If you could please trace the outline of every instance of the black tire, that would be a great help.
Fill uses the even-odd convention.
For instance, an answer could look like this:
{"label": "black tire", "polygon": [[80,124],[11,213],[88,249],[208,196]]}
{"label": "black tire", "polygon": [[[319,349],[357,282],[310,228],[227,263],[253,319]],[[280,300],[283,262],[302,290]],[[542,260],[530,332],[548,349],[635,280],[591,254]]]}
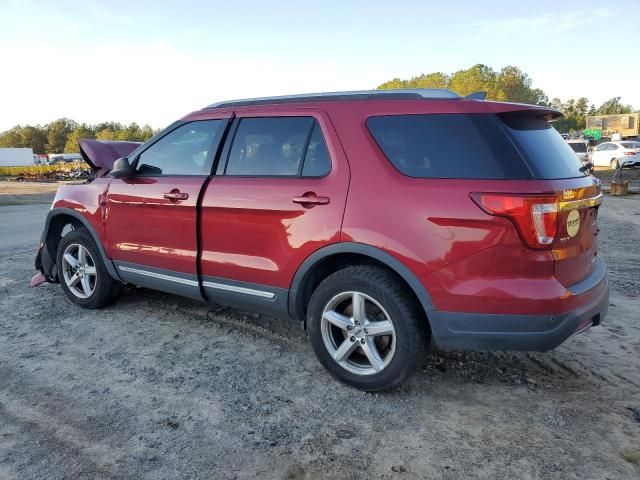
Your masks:
{"label": "black tire", "polygon": [[[118,281],[113,279],[108,272],[96,245],[90,234],[84,229],[78,229],[70,232],[63,237],[59,245],[57,253],[57,264],[58,278],[62,288],[67,297],[74,303],[84,308],[91,309],[95,309],[104,307],[115,301],[122,291],[123,284]],[[80,298],[72,292],[65,279],[63,271],[63,255],[66,249],[74,245],[79,245],[85,248],[89,253],[96,272],[93,292],[85,298]]]}
{"label": "black tire", "polygon": [[[362,265],[348,267],[334,273],[321,282],[313,294],[309,304],[307,316],[307,326],[312,346],[319,361],[334,377],[356,388],[368,391],[377,391],[393,388],[408,379],[413,372],[426,343],[427,319],[421,308],[409,294],[395,274],[379,267]],[[375,373],[363,374],[355,373],[342,366],[334,359],[325,342],[326,330],[323,337],[322,317],[326,307],[346,292],[360,292],[381,306],[393,324],[395,339],[395,350],[388,363],[383,369]],[[364,350],[354,350],[357,355],[364,354]],[[349,356],[347,361],[354,357]]]}
{"label": "black tire", "polygon": [[616,170],[619,168],[619,164],[618,160],[614,158],[614,159],[611,160],[610,165],[610,166],[612,170]]}

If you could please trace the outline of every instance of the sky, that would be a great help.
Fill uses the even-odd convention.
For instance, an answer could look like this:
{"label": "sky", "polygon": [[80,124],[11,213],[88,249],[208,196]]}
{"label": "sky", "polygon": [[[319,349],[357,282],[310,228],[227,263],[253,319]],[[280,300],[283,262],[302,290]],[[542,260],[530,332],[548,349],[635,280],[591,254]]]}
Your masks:
{"label": "sky", "polygon": [[371,89],[394,77],[405,78],[436,71],[449,73],[481,63],[498,70],[507,65],[517,65],[533,79],[533,86],[562,99],[585,97],[597,105],[616,95],[640,109],[640,49],[636,41],[640,27],[640,0],[583,1],[514,0],[492,1],[367,0],[307,2],[295,1],[172,1],[90,0],[74,1],[0,0],[0,132],[19,124],[43,124],[64,116],[87,124],[104,121],[135,122],[161,128],[184,115],[219,100],[310,92]]}

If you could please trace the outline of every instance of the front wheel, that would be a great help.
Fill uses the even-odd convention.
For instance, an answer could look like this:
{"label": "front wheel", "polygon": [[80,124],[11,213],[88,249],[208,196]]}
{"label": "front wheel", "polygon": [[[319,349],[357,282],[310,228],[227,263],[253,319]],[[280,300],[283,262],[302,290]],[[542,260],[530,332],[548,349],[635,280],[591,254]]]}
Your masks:
{"label": "front wheel", "polygon": [[94,241],[86,230],[81,229],[72,231],[63,237],[58,247],[57,258],[58,277],[63,290],[67,297],[74,303],[85,308],[91,309],[100,308],[112,303],[121,291],[122,284],[111,277],[106,268]]}
{"label": "front wheel", "polygon": [[307,320],[310,340],[318,359],[331,374],[348,384],[367,391],[383,390],[399,385],[411,375],[424,345],[423,332],[426,320],[419,307],[394,274],[383,269],[371,266],[352,266],[339,271],[329,276],[318,286],[310,301]]}
{"label": "front wheel", "polygon": [[618,160],[614,158],[615,159],[612,159],[610,163],[610,167],[612,170],[616,170],[619,168],[619,164]]}

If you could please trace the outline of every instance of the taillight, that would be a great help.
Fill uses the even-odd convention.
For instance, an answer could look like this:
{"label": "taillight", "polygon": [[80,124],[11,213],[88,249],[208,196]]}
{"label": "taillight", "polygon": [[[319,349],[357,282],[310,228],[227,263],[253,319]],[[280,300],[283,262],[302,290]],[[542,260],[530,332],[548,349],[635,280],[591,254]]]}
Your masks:
{"label": "taillight", "polygon": [[630,156],[632,155],[636,155],[636,152],[624,152],[624,155]]}
{"label": "taillight", "polygon": [[558,204],[555,196],[524,195],[489,193],[472,193],[471,197],[475,203],[487,213],[492,215],[506,217],[513,222],[526,245],[534,249],[547,249],[553,242],[557,233]]}

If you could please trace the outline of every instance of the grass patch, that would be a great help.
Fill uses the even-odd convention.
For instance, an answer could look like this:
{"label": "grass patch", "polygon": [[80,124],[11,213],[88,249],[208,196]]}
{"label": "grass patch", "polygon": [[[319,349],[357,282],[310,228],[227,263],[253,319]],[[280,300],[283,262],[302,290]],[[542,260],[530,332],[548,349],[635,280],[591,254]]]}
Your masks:
{"label": "grass patch", "polygon": [[640,448],[626,448],[619,453],[623,458],[623,459],[632,464],[636,465],[640,465]]}
{"label": "grass patch", "polygon": [[62,163],[50,165],[37,165],[15,166],[8,166],[0,167],[0,177],[6,177],[41,178],[53,178],[58,175],[62,175],[79,170],[90,170],[90,168],[85,162],[77,161],[76,162]]}

